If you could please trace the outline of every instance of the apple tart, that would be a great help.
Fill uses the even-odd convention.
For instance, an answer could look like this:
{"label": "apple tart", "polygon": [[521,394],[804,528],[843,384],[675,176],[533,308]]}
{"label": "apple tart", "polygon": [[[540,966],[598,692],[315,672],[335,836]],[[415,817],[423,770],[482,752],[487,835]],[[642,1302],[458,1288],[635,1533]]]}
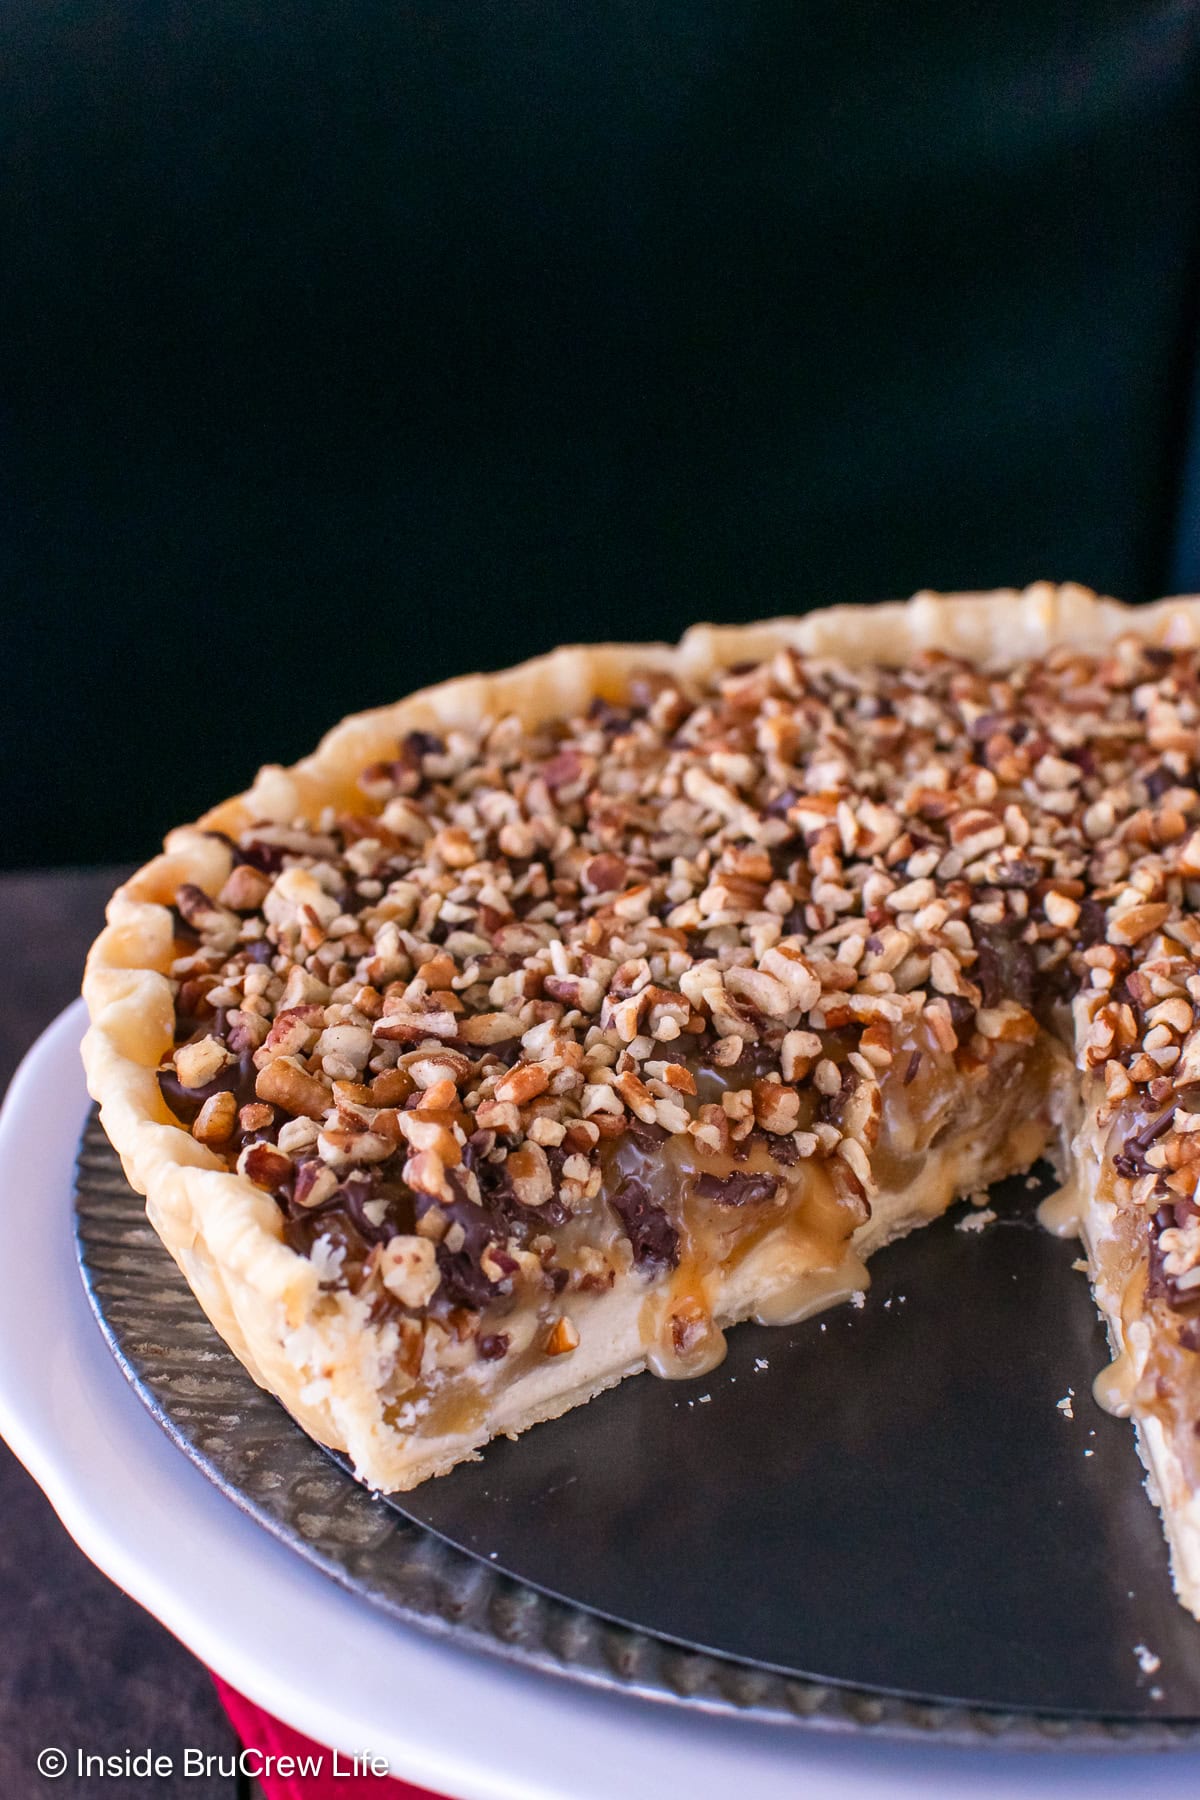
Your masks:
{"label": "apple tart", "polygon": [[458,680],[341,724],[294,769],[265,768],[249,791],[181,830],[114,898],[87,967],[85,1064],[103,1122],[152,1221],[220,1335],[309,1432],[349,1452],[362,1479],[385,1492],[410,1487],[641,1370],[682,1378],[712,1369],[737,1321],[789,1322],[865,1289],[873,1250],[1048,1154],[1066,1183],[1050,1223],[1080,1231],[1116,1358],[1103,1397],[1134,1418],[1186,1605],[1200,1605],[1200,602],[1172,601],[1134,611],[1070,586],[1017,592],[934,597],[735,628],[695,628],[678,644],[565,650],[502,675]]}

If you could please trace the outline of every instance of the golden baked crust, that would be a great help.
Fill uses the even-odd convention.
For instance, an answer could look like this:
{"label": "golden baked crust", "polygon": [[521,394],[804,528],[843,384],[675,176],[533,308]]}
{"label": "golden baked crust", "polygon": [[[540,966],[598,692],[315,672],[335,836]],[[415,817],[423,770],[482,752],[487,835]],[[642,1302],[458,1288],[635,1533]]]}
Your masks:
{"label": "golden baked crust", "polygon": [[[1039,585],[1019,593],[917,597],[905,603],[845,608],[743,627],[696,627],[675,647],[647,645],[567,649],[499,675],[465,677],[341,723],[294,769],[264,768],[250,790],[168,837],[166,850],[113,896],[106,928],[91,951],[84,988],[92,1023],[83,1047],[89,1085],[132,1184],[146,1195],[149,1215],[216,1328],[249,1368],[315,1437],[349,1450],[363,1478],[382,1488],[406,1486],[446,1467],[497,1431],[515,1431],[566,1409],[642,1364],[633,1296],[620,1287],[594,1302],[594,1321],[571,1357],[544,1366],[520,1384],[497,1384],[485,1421],[425,1436],[419,1455],[385,1415],[380,1334],[367,1328],[353,1297],[323,1290],[317,1266],[285,1245],[275,1201],[185,1130],[163,1102],[156,1073],[174,1038],[172,902],[183,883],[215,894],[230,871],[229,851],[211,831],[235,835],[257,821],[315,820],[323,808],[353,806],[362,769],[389,756],[404,733],[469,727],[482,717],[512,714],[528,725],[582,713],[594,698],[620,700],[634,671],[650,667],[695,684],[722,670],[789,650],[846,664],[904,666],[924,650],[950,653],[989,668],[1041,656],[1058,644],[1096,652],[1131,631],[1150,643],[1176,646],[1200,642],[1200,601],[1185,598],[1135,610],[1077,588]],[[854,1245],[862,1255],[1001,1171],[994,1144],[984,1142],[973,1158],[962,1143],[880,1198]],[[1194,1608],[1200,1591],[1190,1485],[1160,1421],[1139,1418],[1142,1445],[1164,1495],[1181,1593]],[[781,1266],[782,1246],[774,1242],[731,1274],[721,1293],[718,1322],[745,1317],[806,1273]],[[1113,1228],[1096,1180],[1083,1208],[1083,1226],[1096,1269]],[[1097,1284],[1116,1350],[1128,1351],[1121,1282]],[[859,1264],[852,1263],[840,1288],[857,1284]],[[839,1284],[825,1280],[826,1299]]]}

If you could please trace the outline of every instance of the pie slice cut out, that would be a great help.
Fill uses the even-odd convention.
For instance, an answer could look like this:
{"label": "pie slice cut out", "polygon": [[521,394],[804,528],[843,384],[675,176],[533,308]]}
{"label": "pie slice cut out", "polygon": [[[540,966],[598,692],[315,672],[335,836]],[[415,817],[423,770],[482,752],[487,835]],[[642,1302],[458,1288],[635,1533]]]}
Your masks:
{"label": "pie slice cut out", "polygon": [[1073,587],[934,597],[735,629],[696,628],[678,645],[570,649],[495,677],[471,677],[343,722],[295,769],[265,768],[251,790],[170,836],[164,852],[117,892],[87,966],[85,1064],[104,1124],[156,1228],[224,1340],[311,1434],[351,1454],[361,1478],[384,1492],[408,1488],[641,1370],[684,1379],[719,1363],[729,1325],[790,1322],[866,1288],[873,1250],[1049,1154],[1065,1181],[1049,1224],[1080,1232],[1116,1359],[1099,1383],[1104,1403],[1131,1416],[1164,1520],[1179,1598],[1200,1612],[1200,601],[1128,609]]}

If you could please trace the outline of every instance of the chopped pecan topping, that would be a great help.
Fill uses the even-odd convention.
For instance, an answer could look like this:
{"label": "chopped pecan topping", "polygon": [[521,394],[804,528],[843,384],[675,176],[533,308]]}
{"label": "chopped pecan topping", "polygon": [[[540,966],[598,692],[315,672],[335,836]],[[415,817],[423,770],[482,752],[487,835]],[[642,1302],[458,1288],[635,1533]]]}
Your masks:
{"label": "chopped pecan topping", "polygon": [[[918,1090],[939,1057],[975,1069],[1073,1018],[1071,1047],[1119,1134],[1116,1168],[1146,1212],[1166,1293],[1200,1298],[1200,1216],[1180,1215],[1200,1176],[1200,1137],[1188,1097],[1200,1087],[1200,656],[1127,637],[1097,656],[1066,649],[995,672],[929,652],[904,669],[848,668],[786,650],[693,688],[662,672],[635,677],[623,704],[597,700],[583,716],[532,727],[506,717],[438,735],[414,731],[361,777],[359,810],[250,827],[228,846],[231,866],[213,895],[187,883],[175,894],[177,1047],[159,1082],[175,1116],[278,1199],[289,1241],[320,1259],[324,1280],[373,1295],[385,1320],[420,1313],[461,1319],[506,1304],[521,1283],[547,1291],[613,1276],[556,1260],[559,1232],[578,1214],[619,1220],[626,1255],[650,1277],[677,1264],[681,1235],[644,1181],[606,1160],[639,1132],[717,1164],[695,1176],[694,1195],[731,1208],[769,1200],[777,1178],[733,1165],[758,1143],[780,1168],[822,1160],[842,1191],[869,1205],[884,1091]],[[479,1356],[504,1354],[510,1333],[480,1337]]]}

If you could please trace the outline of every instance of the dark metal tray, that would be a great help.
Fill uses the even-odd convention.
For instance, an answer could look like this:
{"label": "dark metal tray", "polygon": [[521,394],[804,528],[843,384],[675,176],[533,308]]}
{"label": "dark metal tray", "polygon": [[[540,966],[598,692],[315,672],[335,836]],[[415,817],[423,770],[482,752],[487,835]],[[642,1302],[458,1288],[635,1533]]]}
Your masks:
{"label": "dark metal tray", "polygon": [[867,1302],[785,1330],[739,1327],[722,1368],[690,1385],[638,1379],[396,1501],[373,1498],[256,1386],[210,1327],[153,1232],[94,1116],[81,1141],[76,1196],[77,1242],[85,1284],[103,1332],[129,1380],[172,1439],[243,1509],[339,1582],[413,1625],[575,1680],[762,1719],[1016,1743],[1168,1745],[1200,1735],[1200,1629],[1174,1600],[1156,1514],[1146,1498],[1130,1428],[1096,1409],[1088,1385],[1107,1353],[1085,1280],[1070,1270],[1077,1248],[1043,1234],[1031,1216],[1037,1193],[1018,1180],[992,1194],[998,1218],[982,1232],[962,1230],[964,1210],[877,1256]]}

